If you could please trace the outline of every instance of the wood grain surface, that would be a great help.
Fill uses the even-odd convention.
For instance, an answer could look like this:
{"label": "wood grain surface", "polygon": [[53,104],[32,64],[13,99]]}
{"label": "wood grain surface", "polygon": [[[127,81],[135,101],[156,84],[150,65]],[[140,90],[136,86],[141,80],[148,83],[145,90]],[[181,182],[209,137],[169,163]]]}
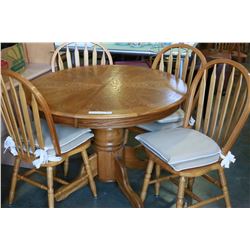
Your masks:
{"label": "wood grain surface", "polygon": [[[185,98],[187,90],[186,85],[183,81],[165,72],[138,67],[122,65],[108,65],[104,66],[93,66],[68,69],[45,75],[32,82],[36,86],[46,99],[53,115],[55,122],[65,123],[77,127],[104,128],[122,128],[159,119],[175,111]],[[88,111],[112,111],[112,114],[92,115]]]}

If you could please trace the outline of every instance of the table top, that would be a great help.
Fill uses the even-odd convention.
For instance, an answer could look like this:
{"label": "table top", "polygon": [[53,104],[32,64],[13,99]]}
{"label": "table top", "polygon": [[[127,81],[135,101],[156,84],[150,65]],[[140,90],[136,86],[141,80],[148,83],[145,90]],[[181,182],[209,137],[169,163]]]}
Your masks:
{"label": "table top", "polygon": [[[67,124],[77,127],[104,128],[123,128],[140,124],[162,118],[176,110],[180,104],[184,101],[187,90],[186,84],[181,79],[177,79],[172,75],[156,70],[140,67],[121,65],[107,65],[103,66],[91,66],[74,68],[47,74],[32,81],[33,83],[43,95],[51,109],[55,122]],[[96,114],[89,114],[93,111],[98,113]],[[105,114],[98,114],[100,111]]]}

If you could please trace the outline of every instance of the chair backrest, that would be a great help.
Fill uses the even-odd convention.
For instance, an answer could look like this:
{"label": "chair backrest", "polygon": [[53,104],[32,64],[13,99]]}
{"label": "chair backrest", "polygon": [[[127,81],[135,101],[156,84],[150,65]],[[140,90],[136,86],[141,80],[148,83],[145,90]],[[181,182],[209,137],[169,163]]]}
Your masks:
{"label": "chair backrest", "polygon": [[[250,80],[247,69],[237,62],[227,59],[216,59],[208,63],[197,73],[190,90],[190,95],[187,104],[188,108],[184,120],[184,127],[187,127],[191,116],[196,120],[194,127],[195,129],[200,131],[212,138],[220,145],[224,153],[227,153],[231,148],[235,142],[242,128],[247,120],[250,110]],[[229,77],[225,76],[226,72],[229,72]],[[195,109],[192,108],[195,103]],[[211,77],[207,76],[211,73]]]}
{"label": "chair backrest", "polygon": [[[98,65],[98,63],[102,65],[104,65],[108,64],[112,65],[113,63],[112,57],[109,51],[103,46],[97,43],[83,43],[83,48],[81,44],[81,47],[84,49],[79,50],[79,43],[69,42],[71,43],[65,43],[59,46],[55,51],[52,57],[51,63],[52,71],[52,72],[56,72],[56,67],[57,65],[59,70],[64,70],[65,66],[63,62],[61,53],[66,51],[66,56],[67,68],[77,67],[81,66]],[[81,61],[81,53],[83,58]],[[99,62],[98,58],[100,58]]]}
{"label": "chair backrest", "polygon": [[237,43],[215,43],[214,48],[215,50],[219,52],[226,51],[231,53],[232,51],[236,49],[237,45]]}
{"label": "chair backrest", "polygon": [[215,51],[219,52],[218,53],[222,52],[226,52],[226,53],[230,54],[232,59],[237,61],[238,62],[243,62],[246,60],[248,52],[248,43],[215,43]]}
{"label": "chair backrest", "polygon": [[249,50],[249,43],[238,43],[239,50],[244,53],[248,54]]}
{"label": "chair backrest", "polygon": [[40,113],[41,111],[43,113],[47,123],[56,154],[59,155],[61,154],[55,127],[51,113],[48,105],[44,98],[31,82],[30,82],[17,73],[9,70],[3,70],[1,73],[1,113],[9,134],[13,139],[15,143],[18,154],[23,160],[30,161],[34,160],[34,153],[37,148],[44,149],[45,145],[44,142],[44,138],[41,126]]}
{"label": "chair backrest", "polygon": [[[190,87],[195,75],[195,72],[206,63],[206,59],[200,50],[189,45],[185,44],[171,44],[173,45],[167,46],[160,51],[157,55],[152,65],[152,69],[158,69],[161,71],[165,71],[171,74],[174,73],[176,78],[181,78],[187,85],[189,89]],[[163,55],[168,56],[166,60]],[[175,57],[177,59],[174,61]]]}

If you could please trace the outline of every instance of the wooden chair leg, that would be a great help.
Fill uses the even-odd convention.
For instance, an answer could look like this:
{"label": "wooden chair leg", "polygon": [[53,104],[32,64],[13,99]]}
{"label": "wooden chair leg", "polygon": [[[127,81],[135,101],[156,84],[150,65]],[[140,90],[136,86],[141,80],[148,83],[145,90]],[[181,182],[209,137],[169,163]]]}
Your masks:
{"label": "wooden chair leg", "polygon": [[179,184],[177,198],[176,206],[177,208],[181,208],[183,207],[184,199],[185,182],[185,177],[181,176],[179,179]]}
{"label": "wooden chair leg", "polygon": [[141,194],[140,196],[143,203],[146,197],[148,187],[151,176],[151,175],[153,168],[154,164],[153,160],[150,159],[148,163],[148,164],[145,176],[143,185]]}
{"label": "wooden chair leg", "polygon": [[68,175],[69,165],[69,158],[66,158],[64,162],[64,176],[67,176]]}
{"label": "wooden chair leg", "polygon": [[19,170],[21,159],[19,158],[15,158],[15,160],[13,172],[12,176],[11,185],[9,196],[9,205],[11,205],[12,204],[14,199],[16,186],[17,180],[17,175]]}
{"label": "wooden chair leg", "polygon": [[53,168],[53,176],[56,177],[57,171],[57,169],[55,168]]}
{"label": "wooden chair leg", "polygon": [[[194,177],[191,177],[187,179],[187,189],[192,192],[193,192],[193,187],[195,179]],[[187,202],[187,207],[191,206],[193,202],[192,197],[188,197]]]}
{"label": "wooden chair leg", "polygon": [[226,178],[224,173],[224,169],[222,168],[221,168],[217,171],[219,172],[219,176],[222,188],[222,190],[223,192],[226,205],[227,208],[230,208],[231,206],[231,204],[228,190]]}
{"label": "wooden chair leg", "polygon": [[[155,195],[158,196],[159,196],[160,186],[160,182],[156,182],[155,185]],[[156,179],[158,179],[160,177],[161,169],[159,165],[157,163],[156,168]]]}
{"label": "wooden chair leg", "polygon": [[97,197],[96,187],[93,177],[92,172],[90,167],[89,162],[88,156],[86,151],[85,149],[82,153],[81,151],[82,156],[86,169],[86,170],[88,176],[90,187],[94,197]]}
{"label": "wooden chair leg", "polygon": [[188,178],[187,188],[192,192],[193,188],[193,186],[195,179],[194,177],[189,177],[191,178]]}
{"label": "wooden chair leg", "polygon": [[53,168],[51,167],[47,167],[47,177],[48,193],[48,202],[49,208],[54,208],[54,196],[53,181]]}
{"label": "wooden chair leg", "polygon": [[129,133],[129,129],[126,128],[124,132],[124,142],[123,142],[125,146],[127,144],[128,140]]}

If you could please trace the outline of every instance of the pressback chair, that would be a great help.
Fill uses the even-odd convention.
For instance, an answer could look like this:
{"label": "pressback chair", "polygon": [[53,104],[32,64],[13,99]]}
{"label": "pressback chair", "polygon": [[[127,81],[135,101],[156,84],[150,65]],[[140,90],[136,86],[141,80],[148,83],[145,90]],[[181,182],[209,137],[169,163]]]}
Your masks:
{"label": "pressback chair", "polygon": [[[59,46],[55,51],[53,55],[51,60],[51,64],[52,72],[59,70],[63,70],[67,67],[69,69],[73,67],[88,66],[92,65],[94,66],[99,64],[104,65],[108,64],[113,65],[112,57],[110,53],[106,48],[101,45],[97,43],[83,43],[83,48],[81,51],[79,43],[69,42],[71,43],[64,43]],[[69,168],[69,159],[65,159],[64,164],[64,175],[67,176]],[[62,52],[66,58],[66,65],[63,61],[63,56]],[[98,58],[102,58],[99,61]]]}
{"label": "pressback chair", "polygon": [[[96,43],[85,43],[83,44],[83,48],[81,51],[79,48],[79,44],[77,43],[72,42],[68,43],[65,43],[59,46],[55,51],[52,57],[51,63],[52,71],[54,73],[57,69],[62,70],[66,68],[78,67],[83,66],[88,66],[92,65],[94,66],[100,64],[100,65],[104,65],[108,64],[112,65],[113,63],[112,57],[110,53],[105,47],[100,44]],[[66,54],[66,66],[63,62],[62,56],[61,53],[62,53],[65,52]],[[97,59],[100,58],[100,60]]]}
{"label": "pressback chair", "polygon": [[[63,185],[59,192],[63,193],[63,187],[68,189],[79,184],[79,179],[75,182],[70,183],[53,175],[53,169],[64,161],[68,157],[77,153],[81,153],[84,163],[79,171],[82,174],[87,171],[87,176],[93,195],[96,196],[96,188],[86,149],[90,146],[90,140],[93,136],[89,129],[81,129],[71,128],[66,126],[54,124],[50,109],[45,99],[32,83],[27,80],[17,73],[5,69],[1,74],[1,113],[9,134],[4,144],[6,149],[9,148],[15,157],[14,167],[12,177],[9,198],[9,203],[12,204],[14,198],[17,180],[22,180],[47,191],[49,207],[54,207],[54,201],[58,193],[54,193],[53,180]],[[22,175],[18,173],[21,161],[32,163],[37,167],[32,168]],[[36,173],[47,176],[47,185],[42,184],[28,177],[34,173]],[[46,168],[46,173],[37,168],[40,167]],[[41,113],[45,119],[40,118]]]}
{"label": "pressback chair", "polygon": [[[144,146],[149,156],[149,161],[144,180],[141,196],[142,200],[145,200],[149,184],[155,184],[156,192],[159,195],[160,181],[169,180],[178,185],[177,203],[177,207],[183,207],[184,197],[184,193],[190,196],[198,202],[190,206],[193,207],[199,207],[224,198],[227,207],[231,206],[226,180],[223,166],[228,168],[230,161],[235,162],[235,160],[230,151],[241,131],[248,117],[250,110],[250,80],[246,68],[238,63],[228,59],[216,59],[206,64],[197,74],[191,87],[190,94],[187,105],[187,110],[184,120],[184,127],[163,131],[154,132],[142,134],[136,137]],[[208,181],[214,184],[222,190],[222,194],[212,198],[204,200],[194,194],[192,188],[194,181],[197,176],[202,176]],[[196,119],[193,129],[188,128],[191,115]],[[160,169],[163,169],[172,174],[166,177],[160,177]],[[212,171],[217,171],[219,175],[219,180],[212,177],[208,173]],[[155,164],[156,168],[156,179],[151,180],[151,174]],[[231,72],[227,83],[225,81],[225,75],[226,68]],[[207,73],[209,69],[213,69],[211,79],[207,78]],[[195,98],[198,91],[198,101],[195,102]],[[208,96],[208,100],[205,107],[205,97]],[[222,91],[225,84],[227,86],[225,92]],[[218,75],[217,68],[222,68]],[[194,102],[196,107],[193,109]]]}
{"label": "pressback chair", "polygon": [[[193,80],[196,74],[201,67],[205,65],[206,61],[205,57],[200,50],[196,48],[186,44],[173,44],[162,49],[157,55],[152,65],[152,69],[157,70],[171,74],[175,75],[176,78],[181,78],[187,85],[188,89],[190,88]],[[142,124],[138,125],[139,130],[137,129],[138,132],[151,131],[156,131],[164,129],[168,129],[182,126],[184,117],[185,105],[184,103],[184,107],[179,109],[171,115],[159,120],[150,123]]]}

